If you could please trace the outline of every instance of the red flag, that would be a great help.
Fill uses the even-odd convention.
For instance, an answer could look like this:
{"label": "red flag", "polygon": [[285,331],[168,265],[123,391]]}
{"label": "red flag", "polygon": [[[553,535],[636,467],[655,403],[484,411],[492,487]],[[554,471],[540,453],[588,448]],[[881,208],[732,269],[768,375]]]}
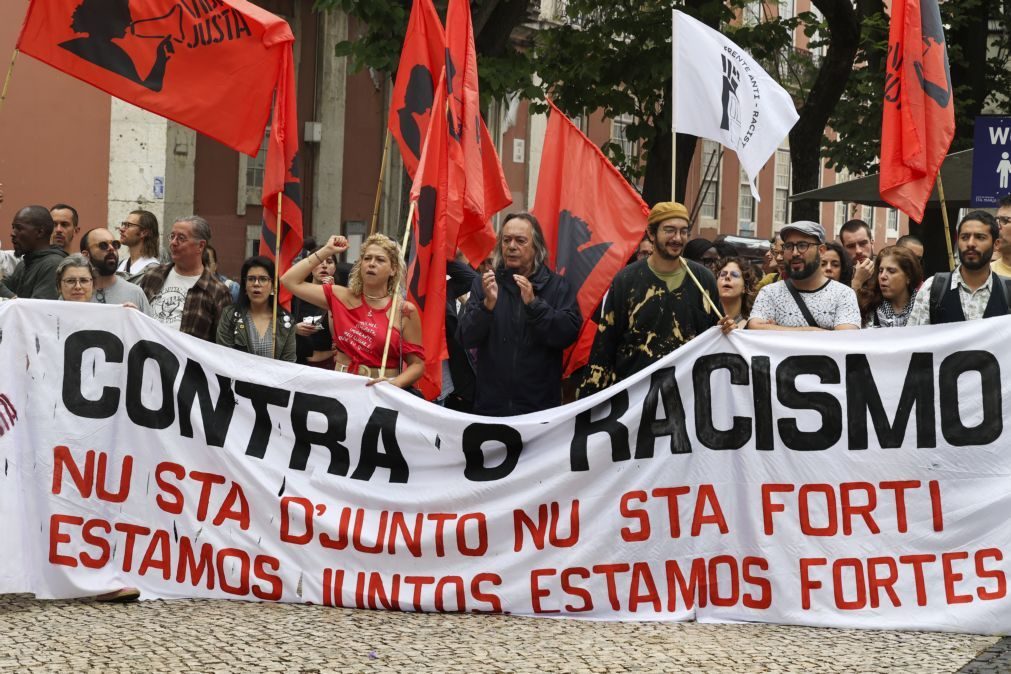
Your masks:
{"label": "red flag", "polygon": [[445,65],[445,36],[440,20],[431,0],[414,0],[395,81],[388,123],[392,136],[397,140],[406,170],[411,177],[415,175],[428,126],[432,107],[435,85]]}
{"label": "red flag", "polygon": [[[576,288],[580,311],[584,317],[590,317],[599,305],[614,276],[620,271],[639,243],[644,232],[649,209],[639,195],[593,143],[549,100],[551,112],[546,131],[533,212],[541,224],[549,251],[551,265]],[[565,352],[564,376],[568,376],[587,362],[597,324],[588,318],[584,323],[577,342]]]}
{"label": "red flag", "polygon": [[[259,253],[275,260],[277,277],[292,265],[294,259],[301,251],[303,240],[303,230],[300,181],[295,171],[299,139],[294,67],[291,44],[287,43],[284,51],[283,66],[277,84],[272,124],[267,147],[263,183],[262,203],[264,207],[259,248]],[[279,285],[278,302],[290,309],[291,292]],[[277,245],[277,219],[279,194],[281,199],[282,241]]]}
{"label": "red flag", "polygon": [[410,199],[415,205],[411,252],[407,278],[407,298],[420,311],[425,359],[425,372],[417,386],[427,400],[435,400],[441,391],[442,361],[448,357],[445,338],[446,286],[446,255],[447,205],[458,200],[457,195],[451,193],[447,174],[449,141],[446,108],[446,86],[444,77],[440,77],[433,99],[433,110],[440,111],[433,116],[427,132],[417,171],[412,186]]}
{"label": "red flag", "polygon": [[288,23],[245,0],[222,0],[213,3],[175,0],[134,0],[118,2],[96,2],[92,0],[32,0],[17,45],[19,50],[121,99],[196,130],[239,151],[255,156],[260,149],[272,97],[285,54],[294,39]]}
{"label": "red flag", "polygon": [[498,156],[481,116],[476,54],[469,0],[450,0],[447,12],[446,31],[447,53],[447,93],[449,101],[451,126],[449,133],[454,141],[451,150],[450,180],[459,183],[463,200],[458,222],[451,208],[447,245],[447,256],[452,257],[458,247],[475,265],[484,259],[495,245],[495,235],[490,222],[490,217],[512,203],[512,197],[504,177]]}
{"label": "red flag", "polygon": [[897,0],[892,4],[882,126],[882,138],[880,166],[880,192],[883,199],[904,212],[916,222],[920,222],[936,178],[954,136],[954,106],[944,32],[936,0]]}

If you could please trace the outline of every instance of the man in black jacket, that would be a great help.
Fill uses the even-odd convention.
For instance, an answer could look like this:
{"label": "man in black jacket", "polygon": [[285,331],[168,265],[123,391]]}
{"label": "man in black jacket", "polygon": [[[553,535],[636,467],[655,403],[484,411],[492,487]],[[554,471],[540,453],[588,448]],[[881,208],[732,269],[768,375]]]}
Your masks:
{"label": "man in black jacket", "polygon": [[529,213],[508,214],[499,233],[495,253],[495,267],[474,282],[465,312],[460,319],[457,335],[464,348],[477,348],[477,371],[474,413],[492,416],[518,415],[558,406],[561,400],[562,353],[577,339],[582,321],[575,291],[566,279],[545,267],[548,253],[543,233],[537,219]]}
{"label": "man in black jacket", "polygon": [[59,296],[55,272],[59,262],[68,255],[62,249],[50,247],[50,238],[55,224],[48,208],[36,205],[19,209],[12,222],[12,239],[15,255],[22,256],[12,274],[0,283],[0,297],[10,298],[14,297],[56,300]]}

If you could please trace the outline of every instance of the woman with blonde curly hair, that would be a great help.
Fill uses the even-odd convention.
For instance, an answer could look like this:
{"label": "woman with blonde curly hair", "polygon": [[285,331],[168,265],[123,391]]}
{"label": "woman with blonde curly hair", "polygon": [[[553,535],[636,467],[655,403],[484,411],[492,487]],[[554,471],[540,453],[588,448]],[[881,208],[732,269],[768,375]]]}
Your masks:
{"label": "woman with blonde curly hair", "polygon": [[[351,270],[347,287],[326,283],[318,285],[305,280],[313,268],[323,260],[348,250],[348,242],[344,236],[332,236],[322,248],[304,258],[285,272],[279,281],[296,297],[329,311],[337,371],[369,377],[368,385],[387,380],[401,388],[410,388],[424,373],[421,325],[418,313],[411,303],[401,302],[394,311],[393,301],[404,273],[404,264],[397,244],[383,234],[373,234],[363,243],[361,255]],[[379,378],[388,325],[393,324],[384,379]]]}

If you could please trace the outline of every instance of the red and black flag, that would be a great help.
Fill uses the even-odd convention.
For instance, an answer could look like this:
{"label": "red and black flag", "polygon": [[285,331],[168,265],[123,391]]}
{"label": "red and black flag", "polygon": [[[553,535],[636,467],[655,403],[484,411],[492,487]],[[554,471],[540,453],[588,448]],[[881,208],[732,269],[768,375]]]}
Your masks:
{"label": "red and black flag", "polygon": [[897,0],[892,3],[881,137],[880,192],[883,200],[904,212],[916,222],[922,222],[924,210],[942,163],[954,136],[954,104],[945,38],[937,0]]}
{"label": "red and black flag", "polygon": [[613,278],[622,268],[640,242],[645,229],[649,208],[636,191],[591,141],[549,100],[551,111],[546,131],[533,212],[542,225],[553,268],[576,288],[581,314],[586,317],[577,342],[566,351],[563,370],[566,377],[587,363],[597,325],[590,317],[599,305]]}
{"label": "red and black flag", "polygon": [[253,157],[260,149],[275,87],[294,39],[288,23],[245,0],[222,0],[213,3],[184,0],[123,0],[103,3],[94,0],[32,0],[17,45],[19,50],[121,99],[193,129]]}
{"label": "red and black flag", "polygon": [[446,63],[450,134],[452,141],[450,152],[450,181],[458,184],[462,200],[462,212],[458,215],[450,208],[447,257],[452,258],[458,247],[476,267],[495,246],[496,236],[489,219],[513,201],[493,142],[481,115],[476,53],[469,0],[450,0],[446,20]]}
{"label": "red and black flag", "polygon": [[435,400],[441,391],[442,361],[448,357],[445,336],[446,286],[446,258],[447,206],[450,202],[458,202],[458,195],[452,194],[448,178],[449,159],[448,152],[450,144],[446,114],[446,81],[441,76],[434,93],[433,110],[444,112],[434,115],[428,128],[417,171],[414,178],[410,198],[415,206],[412,227],[412,242],[407,278],[407,297],[420,311],[425,359],[425,373],[416,385],[427,400]]}
{"label": "red and black flag", "polygon": [[[290,267],[302,248],[303,232],[301,186],[297,171],[297,158],[299,141],[294,68],[291,44],[287,48],[281,75],[278,80],[264,170],[262,201],[263,207],[259,253],[275,261],[277,276]],[[278,302],[290,309],[291,292],[279,285]],[[279,197],[281,201],[282,238],[279,245],[277,239],[278,209]]]}
{"label": "red and black flag", "polygon": [[406,172],[413,178],[417,169],[432,110],[435,86],[445,65],[445,38],[442,25],[431,0],[414,0],[412,7],[395,81],[388,123],[392,136],[397,140]]}

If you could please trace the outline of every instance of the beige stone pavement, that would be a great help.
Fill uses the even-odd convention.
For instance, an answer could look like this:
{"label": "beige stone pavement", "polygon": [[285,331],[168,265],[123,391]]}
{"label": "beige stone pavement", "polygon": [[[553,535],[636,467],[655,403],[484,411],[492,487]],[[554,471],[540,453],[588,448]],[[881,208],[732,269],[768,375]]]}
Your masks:
{"label": "beige stone pavement", "polygon": [[264,671],[309,674],[329,672],[824,672],[954,672],[998,639],[994,637],[930,633],[842,630],[761,625],[714,625],[690,623],[613,623],[475,615],[406,614],[292,605],[200,600],[150,601],[127,605],[98,604],[90,600],[38,601],[26,595],[0,595],[0,672],[226,672]]}

